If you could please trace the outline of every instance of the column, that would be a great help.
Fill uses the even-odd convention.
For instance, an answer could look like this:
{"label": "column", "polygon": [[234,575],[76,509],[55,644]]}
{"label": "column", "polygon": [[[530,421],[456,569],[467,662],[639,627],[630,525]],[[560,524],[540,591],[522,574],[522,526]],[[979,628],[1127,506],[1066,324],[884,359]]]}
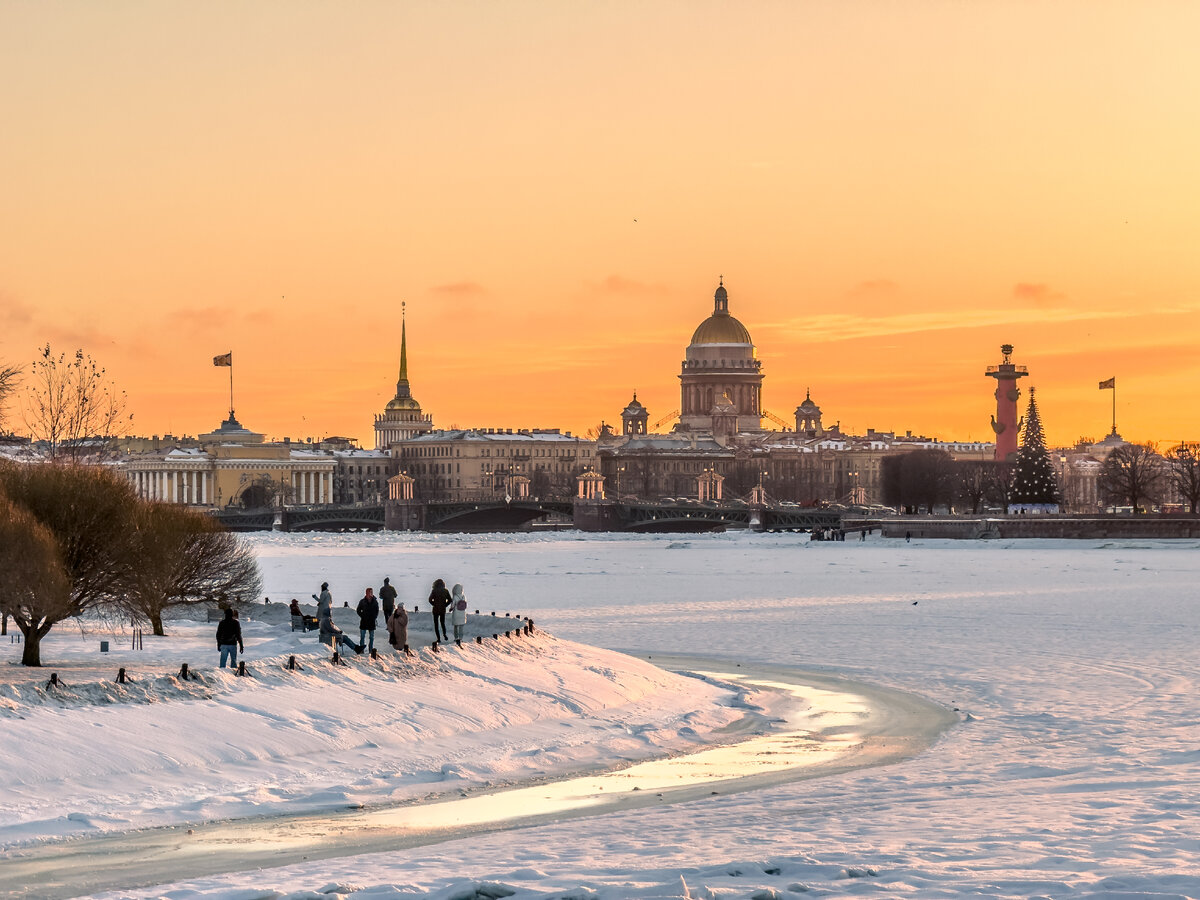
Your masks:
{"label": "column", "polygon": [[177,504],[181,502],[182,497],[181,490],[181,477],[182,473],[176,469],[172,474],[172,501]]}
{"label": "column", "polygon": [[317,473],[317,476],[319,484],[319,503],[323,504],[327,503],[326,484],[326,477],[325,473]]}
{"label": "column", "polygon": [[208,504],[207,489],[207,472],[201,472],[201,485],[200,489],[201,497],[201,503]]}

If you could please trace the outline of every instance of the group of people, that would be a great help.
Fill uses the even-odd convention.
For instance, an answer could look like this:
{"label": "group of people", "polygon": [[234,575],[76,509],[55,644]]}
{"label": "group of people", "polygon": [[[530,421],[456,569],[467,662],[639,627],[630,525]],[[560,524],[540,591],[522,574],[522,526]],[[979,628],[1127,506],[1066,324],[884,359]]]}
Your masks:
{"label": "group of people", "polygon": [[[368,587],[356,607],[360,622],[360,640],[356,645],[332,620],[332,596],[327,582],[322,583],[320,595],[312,594],[318,605],[318,626],[321,636],[328,636],[335,647],[350,646],[358,654],[375,649],[375,638],[380,612],[382,612],[389,642],[397,651],[407,647],[408,613],[403,604],[397,604],[397,591],[390,583],[390,578],[385,578],[377,598],[373,588]],[[467,605],[462,585],[455,584],[452,592],[448,591],[442,578],[434,582],[428,601],[432,608],[435,638],[440,641],[449,641],[445,616],[450,612],[456,640],[461,640],[465,627]],[[300,614],[298,604],[293,600],[293,614]]]}
{"label": "group of people", "polygon": [[[390,578],[385,577],[377,597],[372,587],[367,587],[356,608],[360,626],[360,640],[356,643],[332,621],[333,598],[327,581],[321,584],[320,593],[311,595],[317,602],[317,626],[322,639],[332,644],[335,650],[348,646],[357,654],[375,650],[375,633],[378,627],[379,616],[382,611],[389,644],[399,652],[407,647],[409,615],[403,604],[397,604],[397,591],[390,583]],[[447,617],[449,612],[455,642],[463,638],[467,615],[467,604],[462,584],[456,584],[448,591],[443,579],[437,579],[433,584],[428,600],[432,610],[435,640],[448,642]],[[220,664],[223,669],[227,661],[236,666],[238,649],[244,650],[240,626],[234,609],[226,609],[224,618],[218,626],[216,638],[221,657]],[[289,608],[292,616],[304,617],[297,599],[292,599]]]}

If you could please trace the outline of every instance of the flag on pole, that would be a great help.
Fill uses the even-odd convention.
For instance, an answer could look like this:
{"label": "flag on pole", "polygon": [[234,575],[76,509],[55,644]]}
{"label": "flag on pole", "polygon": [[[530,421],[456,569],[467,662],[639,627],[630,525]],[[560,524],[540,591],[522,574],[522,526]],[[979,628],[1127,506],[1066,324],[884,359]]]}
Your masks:
{"label": "flag on pole", "polygon": [[1099,389],[1111,389],[1115,390],[1115,376],[1104,381],[1099,382]]}
{"label": "flag on pole", "polygon": [[219,367],[232,367],[232,351],[225,354],[213,357],[213,365]]}

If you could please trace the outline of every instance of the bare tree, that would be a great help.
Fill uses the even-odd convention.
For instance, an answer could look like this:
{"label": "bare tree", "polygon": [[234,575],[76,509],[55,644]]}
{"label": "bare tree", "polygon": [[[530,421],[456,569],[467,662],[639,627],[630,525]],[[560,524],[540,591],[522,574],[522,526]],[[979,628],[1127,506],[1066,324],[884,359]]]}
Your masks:
{"label": "bare tree", "polygon": [[955,497],[970,505],[971,514],[977,514],[981,505],[987,500],[991,491],[993,478],[991,470],[995,464],[989,461],[975,460],[965,460],[954,463],[955,475]]}
{"label": "bare tree", "polygon": [[148,620],[155,635],[164,635],[163,612],[170,608],[217,598],[237,601],[253,598],[262,587],[255,556],[248,547],[209,516],[176,505],[157,503],[142,503],[135,513],[131,562],[121,586],[121,605],[129,612]]}
{"label": "bare tree", "polygon": [[1107,504],[1117,506],[1130,505],[1135,514],[1142,511],[1142,505],[1160,501],[1164,481],[1164,461],[1158,454],[1153,444],[1125,444],[1112,451],[1101,466],[1097,482],[1098,491]]}
{"label": "bare tree", "polygon": [[50,458],[76,460],[97,454],[111,437],[127,428],[132,418],[126,411],[126,396],[113,385],[92,357],[79,348],[71,358],[64,353],[55,356],[47,343],[31,365],[26,422],[33,438],[46,443]]}
{"label": "bare tree", "polygon": [[0,433],[4,433],[4,424],[7,414],[8,402],[14,393],[19,382],[21,371],[19,367],[11,365],[0,365]]}
{"label": "bare tree", "polygon": [[938,505],[950,505],[954,490],[954,463],[949,454],[940,450],[922,449],[884,457],[881,463],[881,483],[885,504],[903,508],[910,513],[916,513],[923,506],[931,515]]}
{"label": "bare tree", "polygon": [[[47,531],[57,546],[58,559],[69,585],[65,593],[54,588],[53,579],[43,584],[25,581],[19,591],[23,608],[13,614],[26,639],[22,663],[29,666],[41,666],[40,641],[54,625],[63,620],[113,602],[129,569],[132,513],[139,502],[129,481],[104,467],[61,464],[18,464],[0,461],[0,488],[14,508],[23,509]],[[5,609],[12,609],[11,601],[4,599]]]}
{"label": "bare tree", "polygon": [[1166,457],[1170,483],[1181,499],[1189,504],[1189,513],[1196,514],[1200,503],[1200,446],[1181,443]]}

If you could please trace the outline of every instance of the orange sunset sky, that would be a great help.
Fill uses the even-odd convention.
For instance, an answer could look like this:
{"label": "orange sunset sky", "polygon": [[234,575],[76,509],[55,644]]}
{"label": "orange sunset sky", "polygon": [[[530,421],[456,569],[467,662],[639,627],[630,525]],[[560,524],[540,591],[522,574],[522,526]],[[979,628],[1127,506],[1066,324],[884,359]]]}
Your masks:
{"label": "orange sunset sky", "polygon": [[136,433],[196,434],[216,427],[227,411],[227,370],[212,367],[212,355],[233,350],[240,422],[273,438],[346,434],[372,446],[372,418],[395,390],[402,300],[407,301],[412,391],[438,425],[585,428],[618,415],[635,388],[654,421],[678,407],[678,362],[723,273],[733,313],[749,327],[765,365],[764,407],[789,421],[806,388],[844,430],[910,430],[947,439],[991,440],[992,382],[982,376],[1007,341],[1030,370],[1051,444],[1108,433],[1112,395],[1096,383],[1116,375],[1118,428],[1128,440],[1200,439],[1193,393],[1200,374],[1200,4],[1193,2],[534,2],[12,2],[0,6],[0,362],[29,363],[40,344],[90,351],[128,394]]}

